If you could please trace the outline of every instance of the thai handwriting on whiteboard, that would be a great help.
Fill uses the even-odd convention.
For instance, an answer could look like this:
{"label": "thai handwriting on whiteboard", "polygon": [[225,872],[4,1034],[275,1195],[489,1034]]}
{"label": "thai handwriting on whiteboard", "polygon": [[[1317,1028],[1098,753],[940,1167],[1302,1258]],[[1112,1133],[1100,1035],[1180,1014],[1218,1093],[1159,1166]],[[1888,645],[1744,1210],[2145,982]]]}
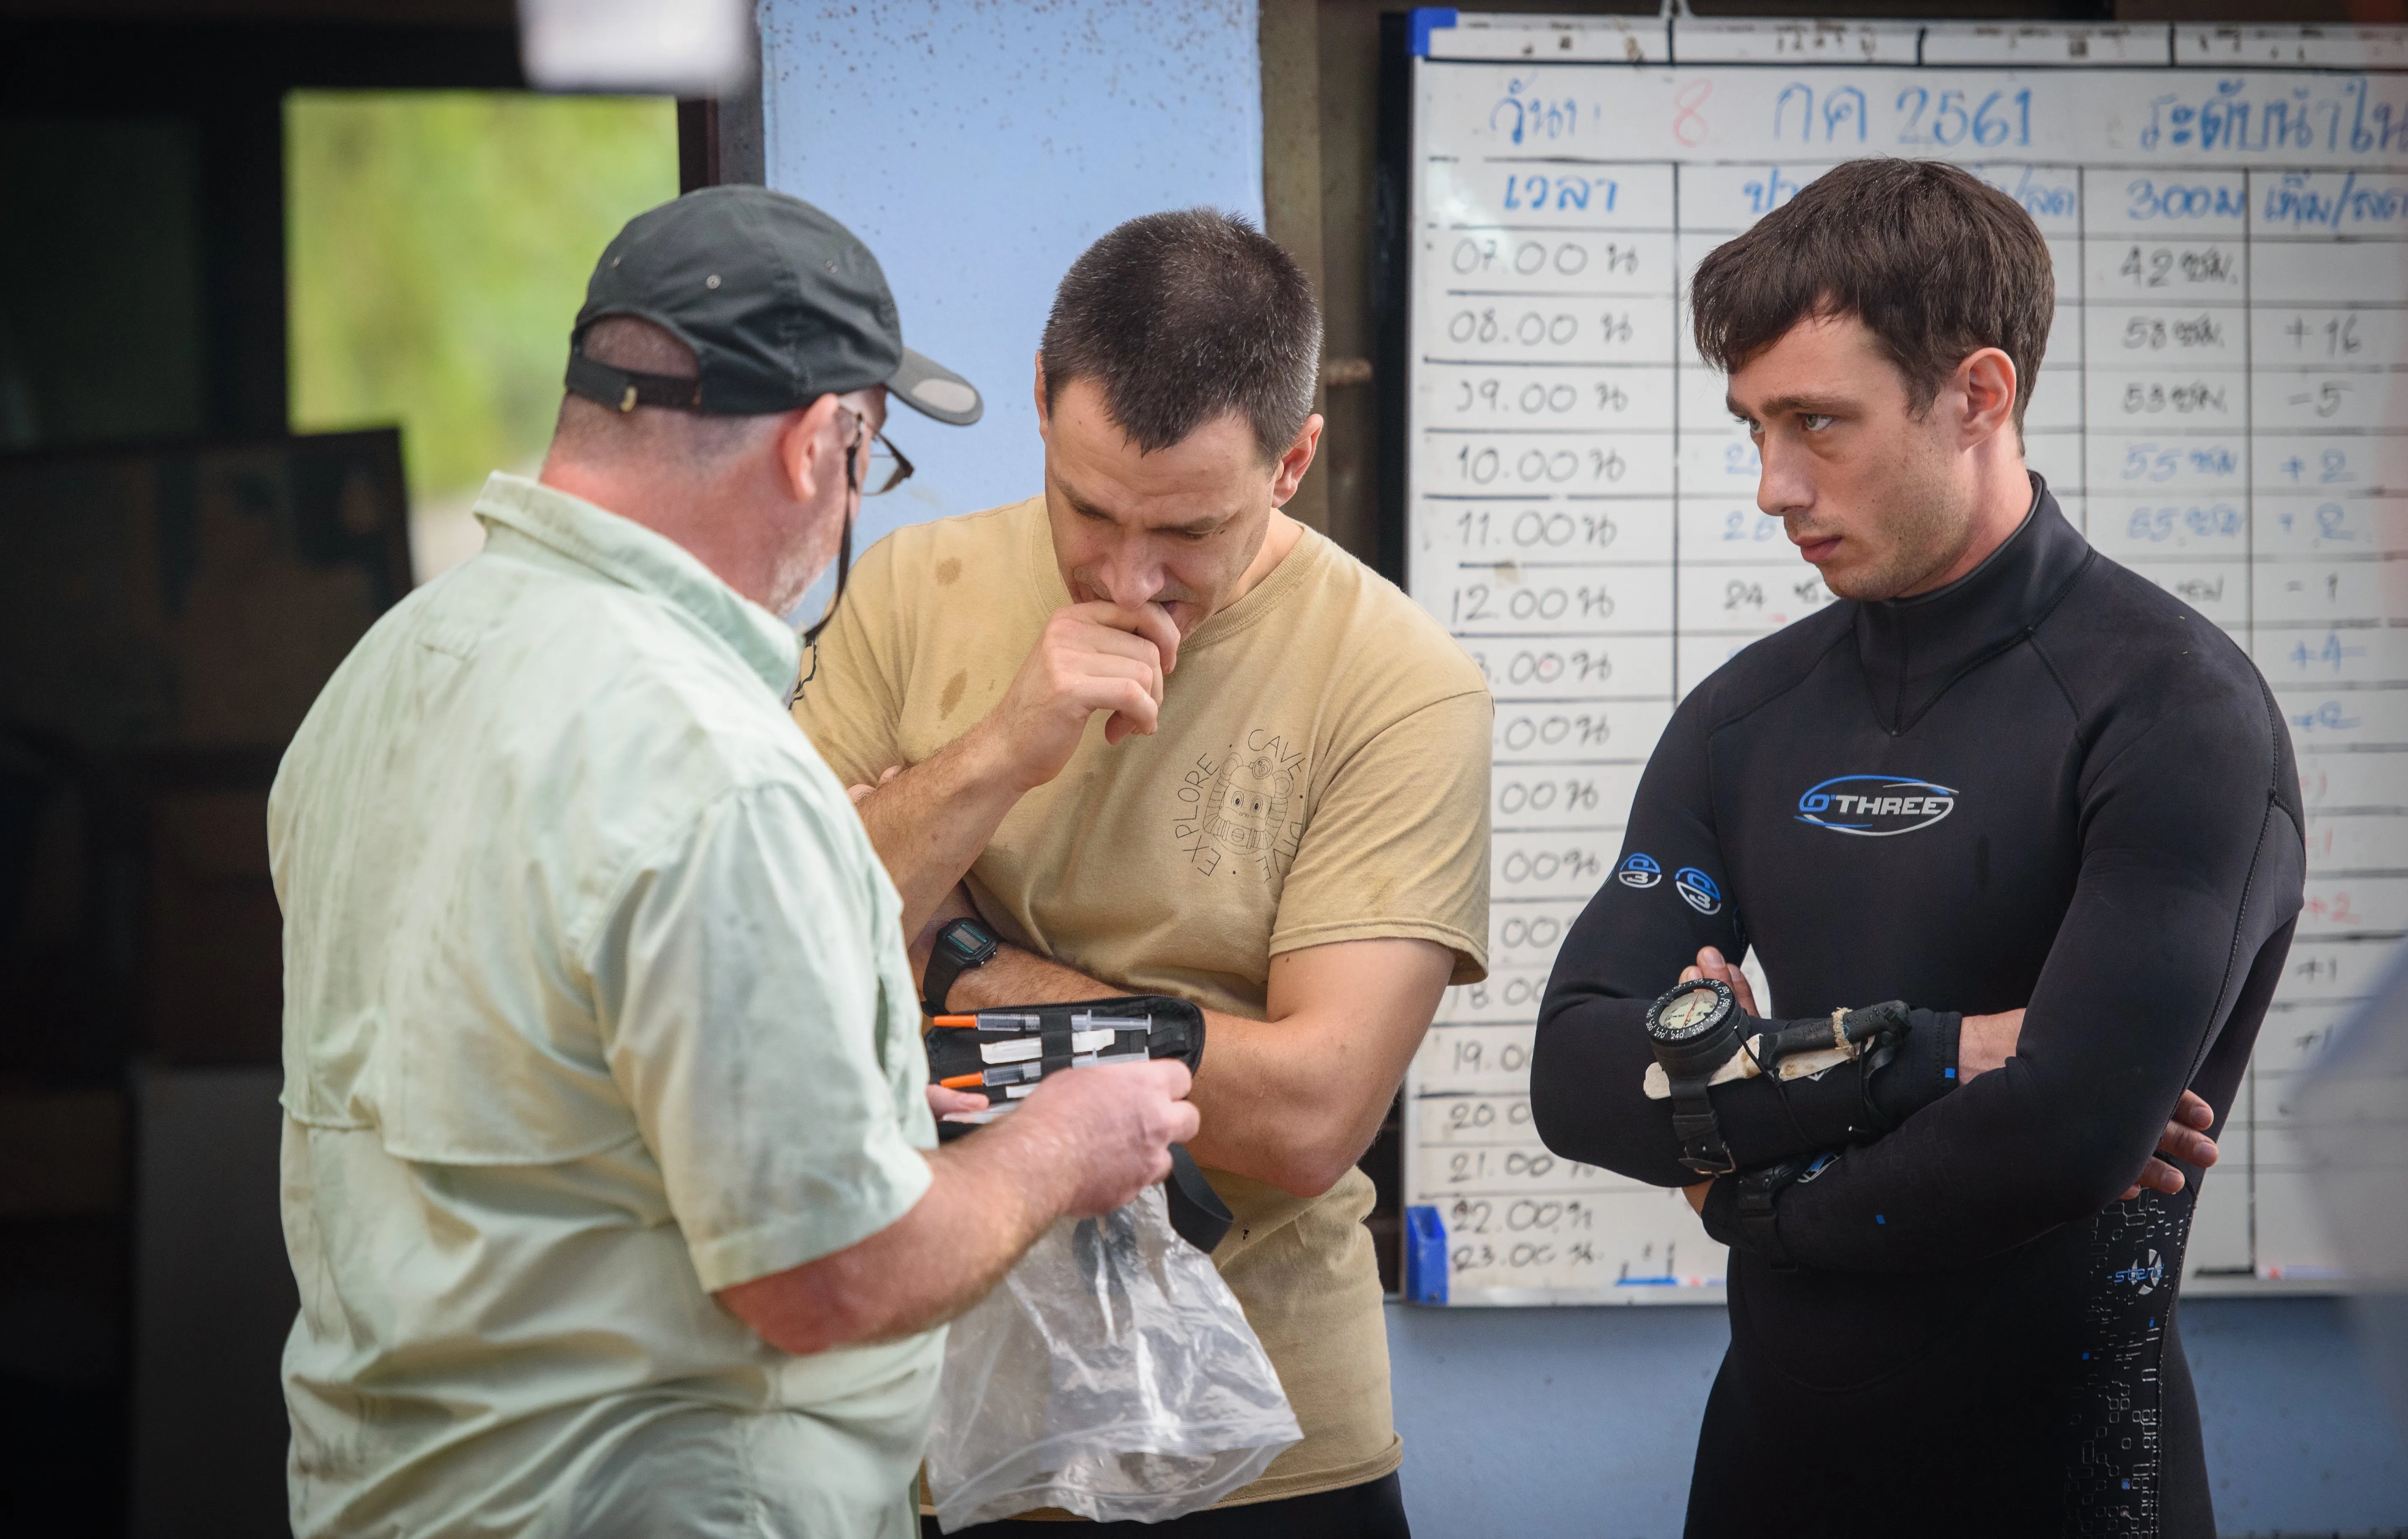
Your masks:
{"label": "thai handwriting on whiteboard", "polygon": [[[1809,77],[1749,83],[1743,97],[1716,96],[1716,75],[1661,73],[1677,80],[1665,104],[1665,124],[1674,140],[1689,150],[1708,147],[1729,129],[1740,141],[1852,153],[1964,153],[2033,149],[2072,127],[2064,107],[2092,93],[2080,73],[2011,72],[1951,75],[1966,83],[1942,84],[1914,68],[1819,69]],[[2101,104],[2119,130],[2095,137],[2142,154],[2250,161],[2314,156],[2322,161],[2408,157],[2408,100],[2398,79],[2358,74],[2312,77],[2232,75],[2168,79],[2159,71],[2118,71],[2118,99]],[[1608,89],[1568,88],[1559,72],[1531,69],[1508,80],[1484,115],[1488,133],[1508,146],[1603,155],[1617,138]]]}

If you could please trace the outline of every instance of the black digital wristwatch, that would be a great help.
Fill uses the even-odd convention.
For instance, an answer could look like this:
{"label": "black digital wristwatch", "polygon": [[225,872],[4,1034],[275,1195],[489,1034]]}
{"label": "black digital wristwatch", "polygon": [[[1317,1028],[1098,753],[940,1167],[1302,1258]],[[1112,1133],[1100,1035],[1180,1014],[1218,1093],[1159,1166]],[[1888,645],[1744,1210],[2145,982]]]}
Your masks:
{"label": "black digital wristwatch", "polygon": [[997,954],[1000,943],[997,938],[974,918],[955,918],[938,930],[924,974],[922,1001],[924,1013],[932,1018],[946,1014],[950,988],[963,971],[984,966]]}
{"label": "black digital wristwatch", "polygon": [[1674,1129],[1683,1147],[1682,1165],[1702,1175],[1729,1174],[1737,1167],[1721,1136],[1707,1089],[1713,1075],[1740,1050],[1743,1014],[1730,987],[1718,980],[1698,979],[1680,984],[1648,1006],[1644,1025],[1657,1060],[1669,1080]]}

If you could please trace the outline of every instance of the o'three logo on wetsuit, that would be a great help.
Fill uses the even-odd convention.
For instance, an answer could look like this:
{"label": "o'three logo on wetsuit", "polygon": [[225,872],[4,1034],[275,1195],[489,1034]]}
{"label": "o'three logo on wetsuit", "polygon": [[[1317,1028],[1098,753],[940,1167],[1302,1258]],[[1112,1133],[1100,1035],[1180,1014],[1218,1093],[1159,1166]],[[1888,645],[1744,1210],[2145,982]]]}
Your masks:
{"label": "o'three logo on wetsuit", "polygon": [[1662,873],[1660,866],[1653,857],[1643,853],[1634,852],[1624,860],[1616,871],[1616,879],[1627,886],[1642,889],[1654,886],[1661,880]]}
{"label": "o'three logo on wetsuit", "polygon": [[1708,874],[1694,867],[1685,867],[1677,871],[1674,878],[1676,890],[1681,898],[1698,913],[1710,915],[1719,912],[1722,905],[1722,896],[1718,886]]}
{"label": "o'three logo on wetsuit", "polygon": [[1857,774],[1827,779],[1802,794],[1798,802],[1798,820],[1839,833],[1884,838],[1914,831],[1942,821],[1957,805],[1956,790],[1927,781],[1901,776]]}

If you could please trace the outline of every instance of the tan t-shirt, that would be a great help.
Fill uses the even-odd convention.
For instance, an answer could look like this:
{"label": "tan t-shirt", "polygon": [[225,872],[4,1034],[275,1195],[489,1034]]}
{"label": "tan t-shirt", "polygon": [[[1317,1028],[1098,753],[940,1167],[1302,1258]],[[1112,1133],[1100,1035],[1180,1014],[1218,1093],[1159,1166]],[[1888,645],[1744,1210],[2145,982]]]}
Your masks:
{"label": "tan t-shirt", "polygon": [[[1214,1010],[1262,1019],[1271,955],[1323,943],[1380,937],[1426,938],[1456,953],[1454,983],[1485,976],[1491,700],[1478,669],[1440,626],[1387,582],[1311,530],[1253,591],[1186,637],[1167,684],[1157,734],[1108,745],[1099,712],[1064,771],[1010,812],[968,876],[979,909],[1003,938],[1129,992],[1168,992]],[[1066,604],[1042,499],[899,530],[864,554],[795,712],[830,767],[849,784],[929,757],[981,719],[1002,696],[1054,611]],[[1398,1465],[1377,1269],[1365,1227],[1373,1188],[1356,1170],[1318,1199],[1299,1200],[1261,1182],[1214,1170],[1208,1174],[1238,1219],[1214,1259],[1270,1354],[1305,1435],[1232,1501],[1250,1503],[1380,1479]]]}

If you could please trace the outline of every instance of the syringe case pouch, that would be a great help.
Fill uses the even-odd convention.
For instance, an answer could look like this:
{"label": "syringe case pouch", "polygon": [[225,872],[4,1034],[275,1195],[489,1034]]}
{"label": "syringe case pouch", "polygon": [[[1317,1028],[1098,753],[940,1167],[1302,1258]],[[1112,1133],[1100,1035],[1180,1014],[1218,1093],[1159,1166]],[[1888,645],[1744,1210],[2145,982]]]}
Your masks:
{"label": "syringe case pouch", "polygon": [[[1152,1030],[1116,1031],[1111,1054],[1144,1052],[1152,1058],[1179,1057],[1194,1072],[1200,1066],[1205,1041],[1202,1010],[1187,1000],[1161,995],[1136,995],[1054,1004],[997,1006],[977,1013],[982,1015],[1018,1014],[1039,1016],[1039,1026],[1012,1030],[982,1030],[975,1028],[934,1027],[924,1040],[933,1082],[982,1072],[988,1067],[981,1054],[982,1045],[1052,1037],[1040,1059],[1049,1073],[1068,1065],[1073,1014],[1152,1018]],[[940,1137],[956,1137],[974,1129],[969,1124],[940,1124]]]}
{"label": "syringe case pouch", "polygon": [[[982,1015],[1015,1014],[1039,1016],[1038,1027],[1006,1030],[982,1030],[975,1028],[933,1027],[924,1041],[933,1082],[982,1072],[987,1066],[980,1051],[981,1045],[1036,1037],[1045,1042],[1040,1059],[1049,1074],[1068,1064],[1074,1014],[1151,1018],[1151,1028],[1117,1031],[1112,1053],[1145,1051],[1153,1058],[1179,1057],[1193,1072],[1201,1066],[1206,1028],[1201,1009],[1185,1000],[1162,995],[1134,995],[1061,1003],[996,1006],[977,1013]],[[1173,1169],[1166,1183],[1171,1226],[1184,1239],[1206,1252],[1213,1250],[1234,1219],[1182,1144],[1170,1145]],[[945,1142],[975,1133],[978,1125],[939,1121],[939,1137]]]}

